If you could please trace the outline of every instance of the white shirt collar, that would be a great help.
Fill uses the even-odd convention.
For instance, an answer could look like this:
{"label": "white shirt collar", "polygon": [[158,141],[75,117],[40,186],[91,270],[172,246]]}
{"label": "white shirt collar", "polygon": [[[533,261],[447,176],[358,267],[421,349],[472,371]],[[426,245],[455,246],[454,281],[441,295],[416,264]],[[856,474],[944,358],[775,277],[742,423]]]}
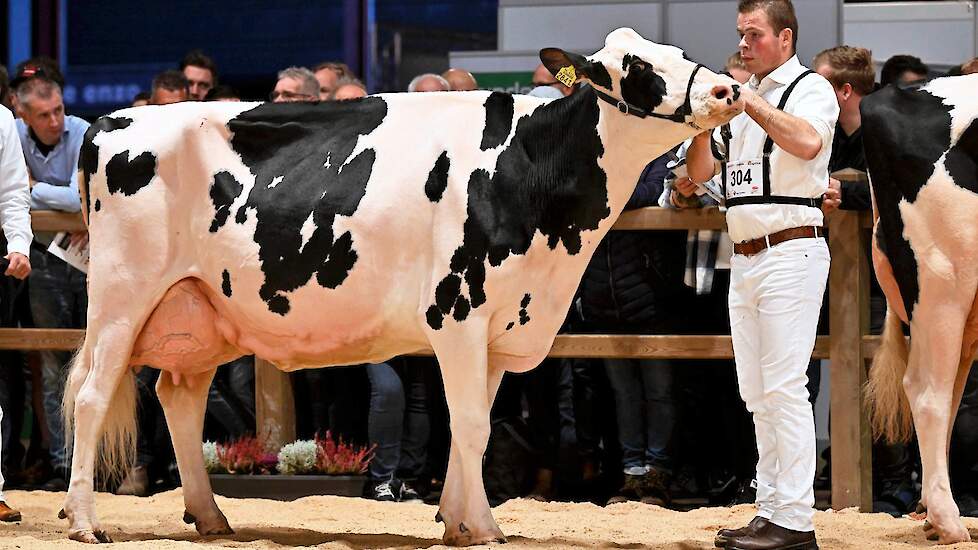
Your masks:
{"label": "white shirt collar", "polygon": [[778,85],[785,85],[791,82],[800,74],[806,70],[798,60],[797,55],[793,55],[791,58],[775,69],[759,82],[756,75],[752,75],[748,83],[752,89],[757,90],[760,88],[769,89]]}

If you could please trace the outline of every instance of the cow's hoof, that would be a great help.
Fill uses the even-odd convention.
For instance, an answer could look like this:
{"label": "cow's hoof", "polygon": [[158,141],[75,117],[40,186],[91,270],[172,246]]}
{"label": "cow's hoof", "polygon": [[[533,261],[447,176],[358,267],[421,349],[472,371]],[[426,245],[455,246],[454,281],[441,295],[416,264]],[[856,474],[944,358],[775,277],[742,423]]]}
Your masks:
{"label": "cow's hoof", "polygon": [[442,523],[443,521],[443,517],[440,510],[438,511],[437,511],[435,516],[434,519],[437,523]]}
{"label": "cow's hoof", "polygon": [[111,543],[112,540],[105,531],[98,529],[94,530],[82,530],[69,533],[69,539],[88,544]]}
{"label": "cow's hoof", "polygon": [[195,516],[186,511],[185,512],[183,518],[183,522],[186,524],[195,524],[196,520]]}
{"label": "cow's hoof", "polygon": [[234,531],[230,526],[226,518],[221,513],[218,517],[211,521],[195,520],[195,526],[199,534],[203,536],[233,535]]}
{"label": "cow's hoof", "polygon": [[460,522],[456,529],[447,529],[442,539],[446,545],[459,547],[490,544],[494,543],[501,544],[506,543],[507,539],[497,527],[492,530],[484,530],[482,531],[469,529],[464,523]]}
{"label": "cow's hoof", "polygon": [[68,516],[67,515],[64,509],[63,508],[59,511],[58,516],[58,518],[64,520],[62,519],[67,519]]}

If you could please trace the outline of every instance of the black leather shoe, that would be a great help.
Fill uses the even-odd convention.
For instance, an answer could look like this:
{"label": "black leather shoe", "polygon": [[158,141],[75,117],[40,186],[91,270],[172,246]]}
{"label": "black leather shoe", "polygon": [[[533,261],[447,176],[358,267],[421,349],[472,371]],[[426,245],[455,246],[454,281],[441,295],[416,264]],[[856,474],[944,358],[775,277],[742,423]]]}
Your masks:
{"label": "black leather shoe", "polygon": [[819,550],[814,531],[795,531],[782,527],[770,522],[751,534],[730,538],[725,546],[725,550]]}
{"label": "black leather shoe", "polygon": [[746,526],[736,529],[720,529],[715,537],[714,543],[716,547],[721,548],[725,546],[731,539],[741,536],[750,535],[769,523],[766,518],[759,516],[755,516]]}

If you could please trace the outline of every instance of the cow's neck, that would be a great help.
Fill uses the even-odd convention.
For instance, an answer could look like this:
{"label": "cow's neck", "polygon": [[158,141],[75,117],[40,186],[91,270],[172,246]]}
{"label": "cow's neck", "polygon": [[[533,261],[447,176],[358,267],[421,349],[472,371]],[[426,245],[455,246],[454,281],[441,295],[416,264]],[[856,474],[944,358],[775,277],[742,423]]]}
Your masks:
{"label": "cow's neck", "polygon": [[598,131],[606,152],[599,162],[607,174],[608,196],[613,218],[617,218],[632,194],[644,168],[651,162],[694,134],[693,130],[687,126],[667,121],[648,118],[642,119],[619,112],[616,107],[602,101],[597,101],[600,111],[598,126]]}

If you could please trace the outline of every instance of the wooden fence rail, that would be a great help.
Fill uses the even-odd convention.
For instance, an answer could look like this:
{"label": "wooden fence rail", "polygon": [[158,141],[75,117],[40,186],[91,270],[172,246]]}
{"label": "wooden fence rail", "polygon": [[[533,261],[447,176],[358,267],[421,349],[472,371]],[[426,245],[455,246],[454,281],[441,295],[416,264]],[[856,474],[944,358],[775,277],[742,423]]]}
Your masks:
{"label": "wooden fence rail", "polygon": [[[865,360],[872,357],[878,345],[878,336],[868,336],[868,263],[864,253],[864,228],[870,225],[868,213],[837,211],[827,218],[832,259],[829,284],[831,335],[817,337],[813,358],[831,359],[830,382],[831,411],[832,507],[838,509],[856,506],[865,511],[872,511],[870,436],[861,390],[866,378]],[[733,353],[730,336],[679,335],[584,335],[558,334],[549,356],[560,358],[654,358],[680,359],[732,359]],[[295,436],[295,418],[289,377],[265,361],[256,359],[256,412],[259,431],[277,443],[291,442]],[[617,230],[725,229],[724,214],[716,208],[677,211],[659,208],[646,208],[624,213],[613,227]],[[6,329],[0,329],[0,349],[41,350],[75,350],[84,338],[84,330],[50,329]],[[84,226],[79,215],[51,212],[32,212],[32,224],[35,230],[83,230]],[[865,182],[865,175],[857,173],[841,173],[835,177]]]}

